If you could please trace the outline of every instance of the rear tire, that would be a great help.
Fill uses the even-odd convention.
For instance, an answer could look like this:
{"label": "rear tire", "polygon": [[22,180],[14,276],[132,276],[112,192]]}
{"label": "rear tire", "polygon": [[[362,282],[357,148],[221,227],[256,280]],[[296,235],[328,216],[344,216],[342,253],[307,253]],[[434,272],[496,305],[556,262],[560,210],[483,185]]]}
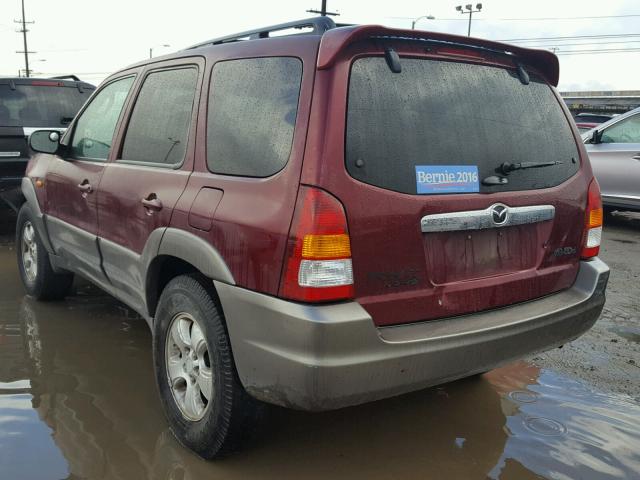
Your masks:
{"label": "rear tire", "polygon": [[215,300],[215,293],[207,281],[196,276],[184,275],[175,278],[168,283],[160,297],[153,328],[153,350],[156,379],[163,407],[171,430],[180,443],[206,459],[223,457],[238,450],[251,435],[262,409],[261,405],[247,394],[241,384],[236,372],[229,341],[222,314]]}
{"label": "rear tire", "polygon": [[18,267],[23,284],[28,294],[38,300],[44,301],[62,299],[69,294],[74,278],[73,273],[57,273],[53,270],[48,253],[43,244],[35,225],[33,213],[28,205],[24,203],[19,212],[16,225],[16,238],[15,242],[17,255]]}

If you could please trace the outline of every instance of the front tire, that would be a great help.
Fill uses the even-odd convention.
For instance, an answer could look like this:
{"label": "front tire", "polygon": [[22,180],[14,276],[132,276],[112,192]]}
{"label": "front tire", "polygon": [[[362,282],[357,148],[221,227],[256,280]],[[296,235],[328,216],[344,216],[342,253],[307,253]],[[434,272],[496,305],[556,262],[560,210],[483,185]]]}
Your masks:
{"label": "front tire", "polygon": [[28,294],[38,300],[59,300],[68,295],[72,285],[74,277],[72,273],[56,273],[53,269],[47,252],[35,226],[34,216],[29,206],[24,203],[19,212],[16,227],[16,249],[19,272],[24,286]]}
{"label": "front tire", "polygon": [[262,406],[247,394],[238,379],[222,314],[216,303],[212,286],[199,277],[183,275],[175,278],[168,283],[160,297],[153,328],[153,350],[156,379],[162,403],[171,430],[179,442],[205,459],[219,458],[237,451],[253,431]]}

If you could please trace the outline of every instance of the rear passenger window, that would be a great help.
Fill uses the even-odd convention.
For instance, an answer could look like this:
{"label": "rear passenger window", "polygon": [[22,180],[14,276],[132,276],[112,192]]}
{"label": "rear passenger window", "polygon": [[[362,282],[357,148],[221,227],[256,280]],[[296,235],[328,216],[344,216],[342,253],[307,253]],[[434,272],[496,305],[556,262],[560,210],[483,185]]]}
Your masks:
{"label": "rear passenger window", "polygon": [[299,59],[288,57],[270,57],[219,62],[214,68],[211,83],[211,92],[209,100],[207,139],[207,166],[213,173],[258,177],[269,176],[284,168],[290,155],[297,112],[302,72],[302,64]]}
{"label": "rear passenger window", "polygon": [[125,138],[121,156],[121,160],[173,166],[182,163],[185,154],[191,120],[198,73],[195,68],[182,68],[151,73],[146,78],[138,96],[129,124]]}

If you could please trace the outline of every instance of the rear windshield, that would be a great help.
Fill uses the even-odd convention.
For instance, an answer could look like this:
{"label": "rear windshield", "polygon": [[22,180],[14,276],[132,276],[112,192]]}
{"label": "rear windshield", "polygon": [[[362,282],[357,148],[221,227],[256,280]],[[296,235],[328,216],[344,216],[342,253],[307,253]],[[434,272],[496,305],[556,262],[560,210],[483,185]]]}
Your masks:
{"label": "rear windshield", "polygon": [[[402,58],[402,73],[392,73],[383,57],[365,57],[356,60],[352,66],[349,88],[346,143],[346,168],[351,176],[363,182],[387,189],[410,194],[427,193],[490,192],[547,188],[561,183],[576,173],[578,166],[578,150],[569,124],[550,87],[543,81],[532,76],[529,85],[523,84],[515,73],[507,69],[454,62]],[[551,162],[560,162],[548,167],[524,169],[501,175],[497,169],[502,163]],[[497,186],[483,185],[482,180],[491,176],[505,176],[508,182]],[[426,180],[450,180],[448,187],[439,189],[419,182]]]}
{"label": "rear windshield", "polygon": [[67,127],[80,108],[94,90],[84,87],[82,93],[76,86],[48,86],[26,85],[17,84],[13,90],[8,84],[0,84],[0,126],[35,127],[51,127],[62,128]]}

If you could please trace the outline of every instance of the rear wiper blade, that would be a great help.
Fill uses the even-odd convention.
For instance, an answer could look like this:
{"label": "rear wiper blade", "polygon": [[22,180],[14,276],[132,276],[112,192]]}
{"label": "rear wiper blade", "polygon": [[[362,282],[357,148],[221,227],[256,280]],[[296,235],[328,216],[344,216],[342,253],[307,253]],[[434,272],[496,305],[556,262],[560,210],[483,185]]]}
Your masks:
{"label": "rear wiper blade", "polygon": [[549,162],[528,162],[514,163],[504,162],[495,170],[507,175],[511,172],[518,170],[534,168],[539,168],[557,165],[561,164],[564,162],[557,161],[553,161]]}

